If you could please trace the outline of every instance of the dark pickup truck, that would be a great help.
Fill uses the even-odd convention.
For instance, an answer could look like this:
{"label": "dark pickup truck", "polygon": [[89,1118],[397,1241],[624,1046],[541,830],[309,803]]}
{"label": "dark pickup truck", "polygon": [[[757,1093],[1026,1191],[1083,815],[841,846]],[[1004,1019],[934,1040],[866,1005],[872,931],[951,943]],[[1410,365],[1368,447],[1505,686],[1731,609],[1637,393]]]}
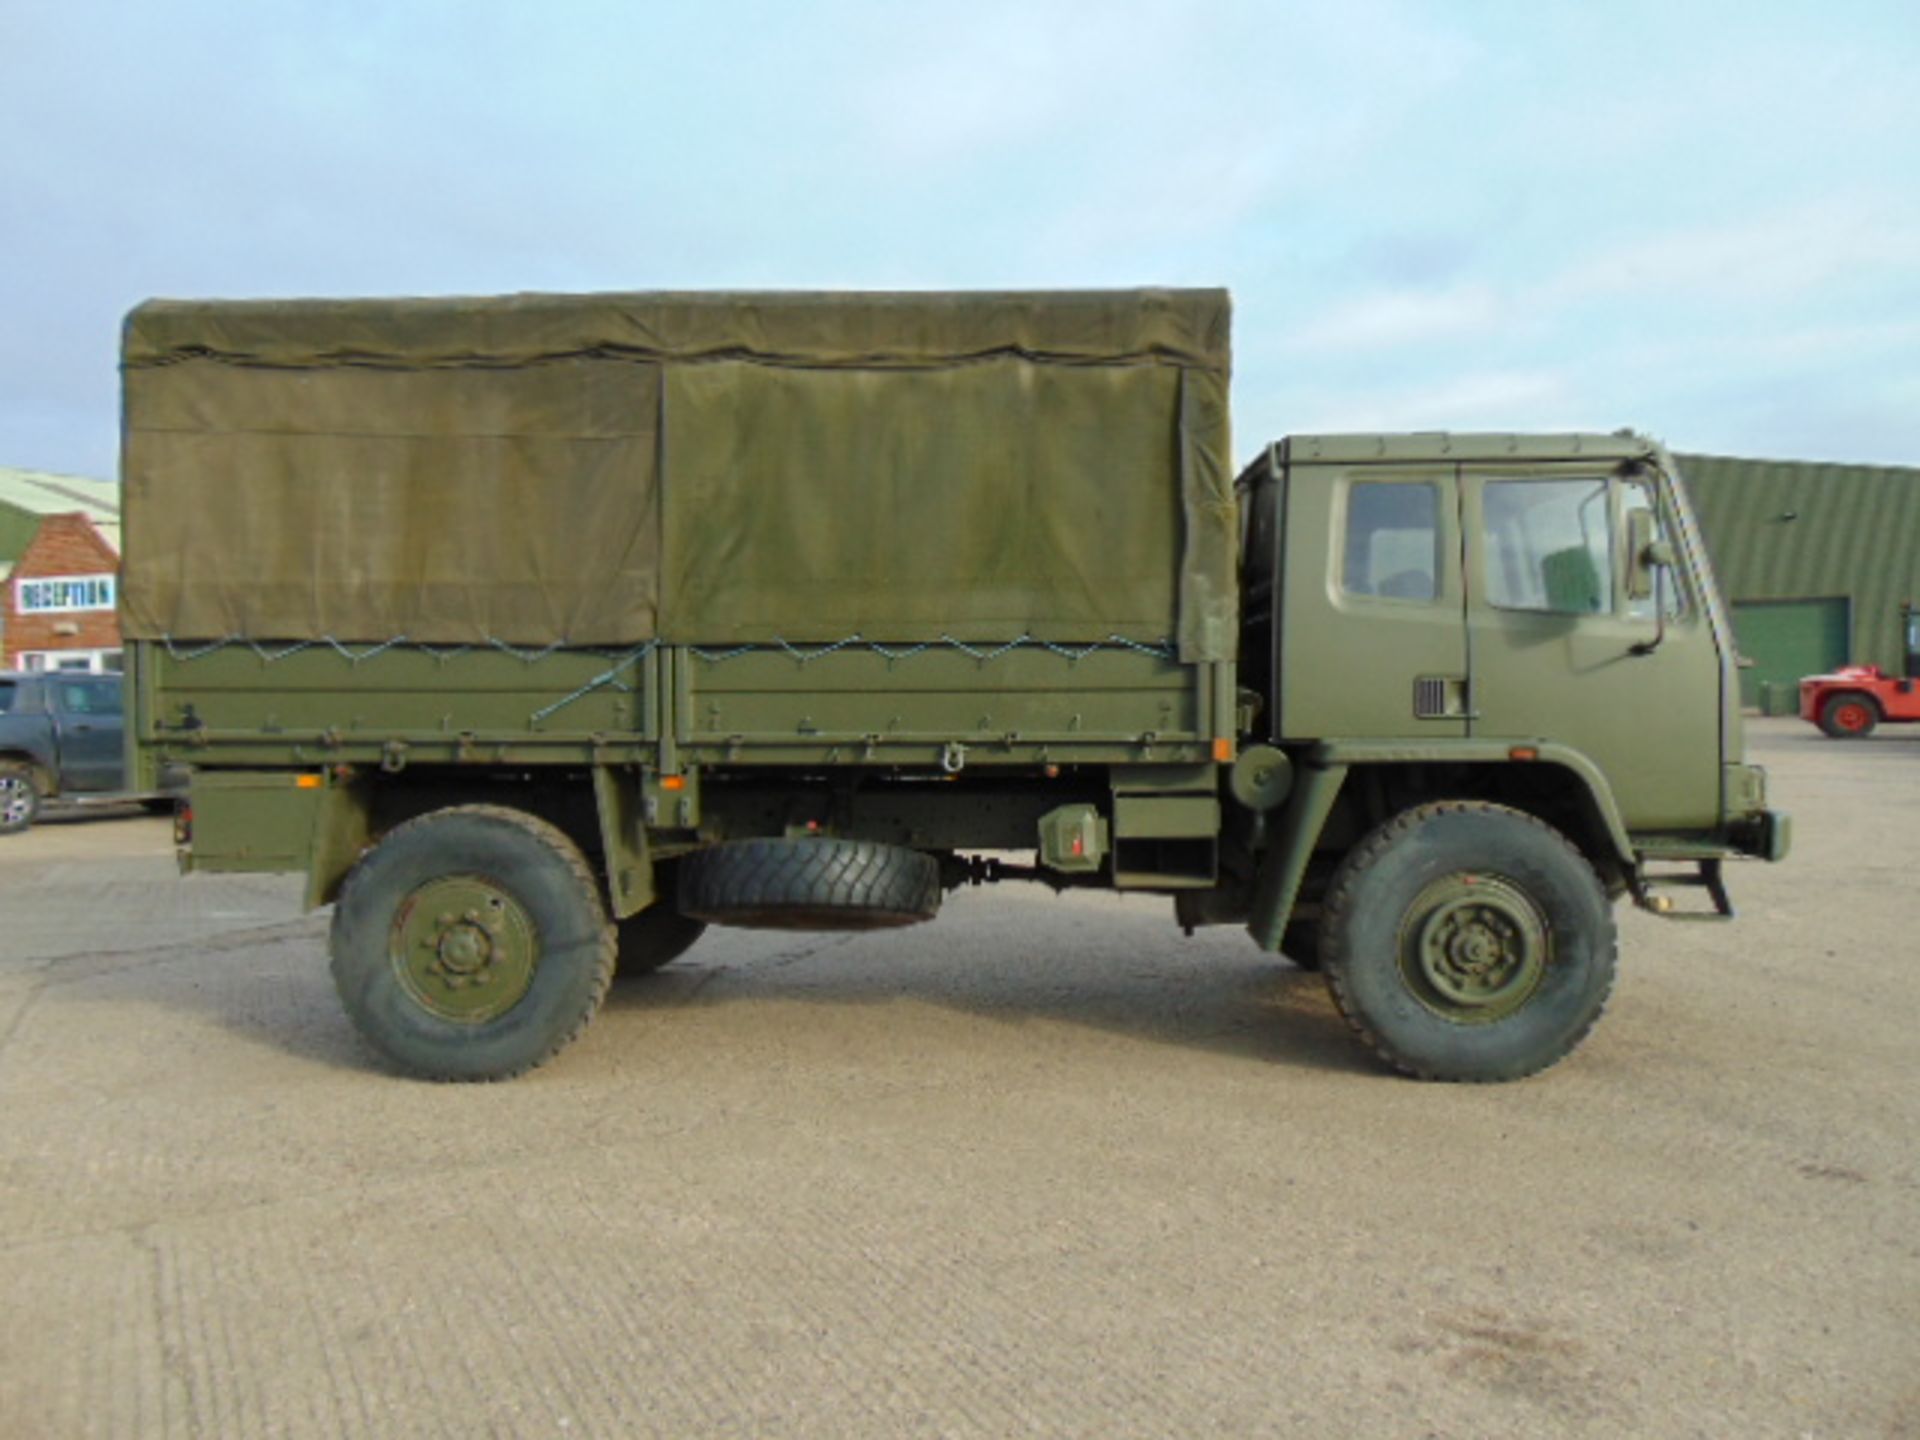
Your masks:
{"label": "dark pickup truck", "polygon": [[172,803],[162,791],[125,792],[122,677],[115,675],[0,673],[0,835],[22,832],[34,822],[45,799],[136,801],[159,809]]}

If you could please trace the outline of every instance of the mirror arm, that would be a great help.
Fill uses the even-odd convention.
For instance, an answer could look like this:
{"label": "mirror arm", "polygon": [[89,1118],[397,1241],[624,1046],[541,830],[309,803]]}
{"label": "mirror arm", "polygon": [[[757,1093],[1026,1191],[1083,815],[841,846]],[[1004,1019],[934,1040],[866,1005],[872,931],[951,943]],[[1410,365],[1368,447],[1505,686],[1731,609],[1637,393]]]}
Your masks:
{"label": "mirror arm", "polygon": [[1664,643],[1666,628],[1666,615],[1664,591],[1666,565],[1654,566],[1654,601],[1656,616],[1656,633],[1650,640],[1635,642],[1630,648],[1630,653],[1636,656],[1645,656],[1653,653]]}

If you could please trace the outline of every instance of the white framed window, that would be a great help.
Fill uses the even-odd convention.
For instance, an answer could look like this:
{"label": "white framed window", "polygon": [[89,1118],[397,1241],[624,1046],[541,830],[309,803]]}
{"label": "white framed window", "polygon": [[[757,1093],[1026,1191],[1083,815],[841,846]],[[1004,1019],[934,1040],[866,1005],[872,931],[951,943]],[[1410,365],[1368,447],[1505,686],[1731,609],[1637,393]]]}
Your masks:
{"label": "white framed window", "polygon": [[22,670],[32,673],[85,673],[94,674],[117,673],[121,670],[122,651],[117,649],[41,651],[25,651],[20,654],[19,663]]}

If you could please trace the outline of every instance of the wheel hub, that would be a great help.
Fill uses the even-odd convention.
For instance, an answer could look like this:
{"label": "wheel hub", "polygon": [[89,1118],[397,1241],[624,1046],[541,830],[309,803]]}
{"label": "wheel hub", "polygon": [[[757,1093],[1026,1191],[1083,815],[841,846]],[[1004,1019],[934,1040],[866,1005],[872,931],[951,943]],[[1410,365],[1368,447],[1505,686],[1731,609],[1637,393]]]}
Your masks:
{"label": "wheel hub", "polygon": [[1432,883],[1416,899],[1401,937],[1402,974],[1421,1003],[1445,1017],[1470,1024],[1497,1020],[1519,1008],[1536,989],[1544,973],[1549,952],[1547,924],[1534,901],[1518,887],[1493,875],[1461,874]]}
{"label": "wheel hub", "polygon": [[481,876],[455,876],[430,881],[413,891],[396,911],[389,938],[389,957],[398,980],[413,999],[439,1018],[478,1024],[497,1017],[517,1004],[531,985],[538,962],[538,946],[530,915],[510,894]]}

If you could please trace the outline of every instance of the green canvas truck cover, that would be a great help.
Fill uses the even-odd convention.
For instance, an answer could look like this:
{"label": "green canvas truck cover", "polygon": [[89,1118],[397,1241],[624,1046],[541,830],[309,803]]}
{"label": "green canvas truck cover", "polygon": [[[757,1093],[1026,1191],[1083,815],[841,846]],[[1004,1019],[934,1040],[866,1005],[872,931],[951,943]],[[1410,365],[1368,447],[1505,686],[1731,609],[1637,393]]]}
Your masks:
{"label": "green canvas truck cover", "polygon": [[124,333],[124,628],[134,638],[593,645],[936,640],[1175,641],[1186,662],[1231,658],[1236,634],[1235,519],[1228,421],[1229,299],[1219,289],[1036,293],[680,293],[287,302],[147,302],[129,316]]}

